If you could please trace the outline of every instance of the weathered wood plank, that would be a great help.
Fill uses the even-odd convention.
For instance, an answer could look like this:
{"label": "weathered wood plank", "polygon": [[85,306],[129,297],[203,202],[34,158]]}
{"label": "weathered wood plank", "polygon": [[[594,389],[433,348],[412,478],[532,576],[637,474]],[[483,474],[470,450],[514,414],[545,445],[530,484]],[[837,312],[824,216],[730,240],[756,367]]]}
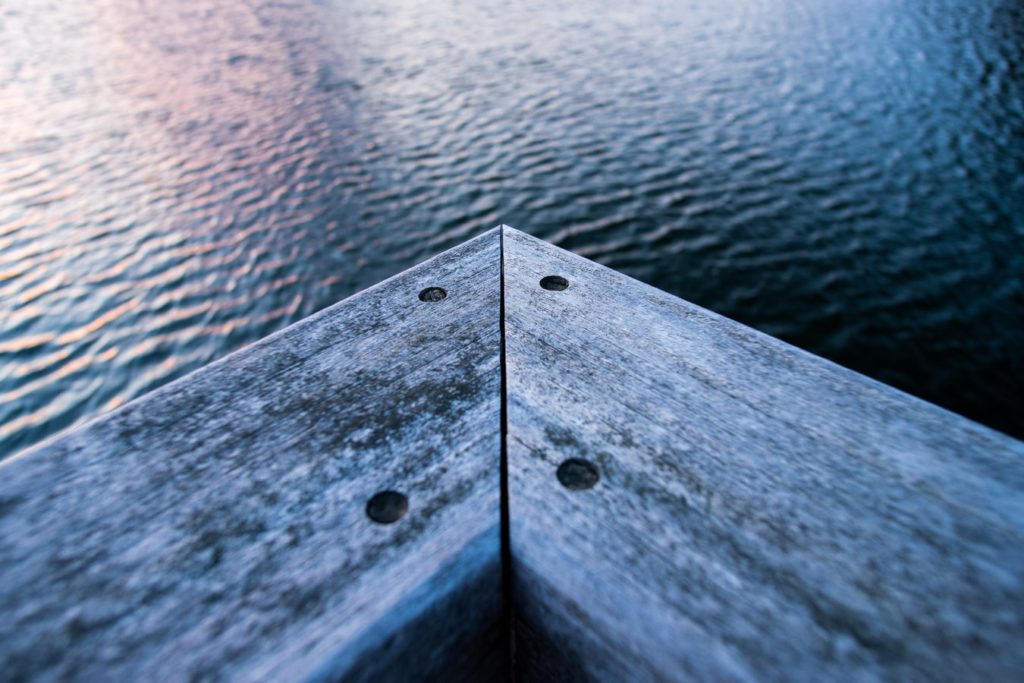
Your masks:
{"label": "weathered wood plank", "polygon": [[[71,433],[0,464],[0,678],[7,680],[379,680],[440,677],[476,679],[504,666],[500,553],[500,234],[492,231]],[[395,488],[409,497],[408,513],[393,525],[376,524],[364,510],[374,492]],[[423,302],[417,296],[426,287],[443,287],[448,298]]]}
{"label": "weathered wood plank", "polygon": [[[1024,675],[1024,448],[1023,444],[516,231],[503,230],[509,513],[513,593],[517,619],[517,670],[523,680],[589,678],[604,680],[1020,680]],[[571,490],[559,482],[558,467],[572,457],[596,464],[601,479],[590,489]],[[544,276],[564,276],[569,288],[554,292],[538,285]],[[574,483],[585,485],[586,469],[577,469]]]}
{"label": "weathered wood plank", "polygon": [[[673,680],[1018,679],[1023,668],[1024,445],[512,230],[490,233],[82,428],[0,465],[0,669],[9,680],[193,679],[346,680],[498,677],[505,663],[499,542],[500,370],[500,268],[504,269],[509,533],[521,679]],[[387,527],[367,519],[367,500],[384,489],[401,489],[411,500],[407,516]],[[418,295],[426,287],[444,287],[448,297]]]}

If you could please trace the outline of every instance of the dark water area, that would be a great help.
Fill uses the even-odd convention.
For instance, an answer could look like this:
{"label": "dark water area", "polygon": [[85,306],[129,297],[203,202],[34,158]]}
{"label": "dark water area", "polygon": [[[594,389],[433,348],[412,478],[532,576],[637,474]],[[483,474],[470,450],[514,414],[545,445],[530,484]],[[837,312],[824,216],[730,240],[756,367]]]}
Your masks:
{"label": "dark water area", "polygon": [[25,0],[0,7],[0,458],[139,395],[500,223],[504,222],[1013,435],[1024,437],[1024,6],[1016,0],[751,0],[525,2],[236,0],[202,3],[159,0]]}

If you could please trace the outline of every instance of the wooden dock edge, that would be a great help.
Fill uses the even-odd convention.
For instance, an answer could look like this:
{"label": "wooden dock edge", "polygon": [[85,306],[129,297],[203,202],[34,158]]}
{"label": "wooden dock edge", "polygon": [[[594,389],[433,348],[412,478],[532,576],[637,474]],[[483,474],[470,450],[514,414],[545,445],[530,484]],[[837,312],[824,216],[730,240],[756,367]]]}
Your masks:
{"label": "wooden dock edge", "polygon": [[0,463],[0,667],[6,680],[647,680],[1019,680],[1024,670],[1024,444],[524,234],[501,226],[111,413]]}
{"label": "wooden dock edge", "polygon": [[904,681],[1020,680],[1024,671],[1024,444],[518,231],[505,230],[503,245],[509,520],[512,590],[518,625],[517,671],[523,680]]}
{"label": "wooden dock edge", "polygon": [[500,232],[493,230],[107,415],[0,464],[0,678],[7,680],[358,680],[402,680],[412,671],[437,680],[472,679],[507,669],[507,631],[501,573],[500,464],[501,437]]}

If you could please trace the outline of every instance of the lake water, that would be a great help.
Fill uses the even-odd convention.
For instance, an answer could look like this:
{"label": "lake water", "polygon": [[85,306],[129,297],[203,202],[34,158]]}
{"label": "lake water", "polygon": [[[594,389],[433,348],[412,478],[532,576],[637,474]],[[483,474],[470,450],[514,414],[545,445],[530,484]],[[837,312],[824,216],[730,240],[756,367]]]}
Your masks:
{"label": "lake water", "polygon": [[1016,436],[1024,436],[1024,7],[1018,0],[730,0],[528,2],[233,0],[203,3],[160,0],[18,0],[0,6],[0,458],[110,409],[503,221]]}

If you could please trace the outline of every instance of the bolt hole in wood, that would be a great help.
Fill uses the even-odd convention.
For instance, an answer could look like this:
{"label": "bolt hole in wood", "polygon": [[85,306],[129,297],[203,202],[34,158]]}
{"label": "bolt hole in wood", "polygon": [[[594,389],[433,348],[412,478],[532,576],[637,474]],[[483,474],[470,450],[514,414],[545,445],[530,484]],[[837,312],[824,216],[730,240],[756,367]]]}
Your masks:
{"label": "bolt hole in wood", "polygon": [[422,290],[419,294],[419,299],[424,302],[435,302],[443,300],[447,297],[447,292],[443,288],[437,287],[429,287]]}
{"label": "bolt hole in wood", "polygon": [[404,516],[408,509],[408,498],[404,494],[393,491],[383,491],[375,494],[368,502],[366,508],[366,513],[372,521],[382,524],[392,524]]}
{"label": "bolt hole in wood", "polygon": [[544,277],[540,281],[540,285],[544,290],[559,291],[567,289],[569,285],[568,279],[560,276],[552,275]]}
{"label": "bolt hole in wood", "polygon": [[597,466],[587,460],[572,458],[563,462],[557,469],[557,478],[564,487],[571,490],[583,490],[591,488],[598,482],[600,475]]}

